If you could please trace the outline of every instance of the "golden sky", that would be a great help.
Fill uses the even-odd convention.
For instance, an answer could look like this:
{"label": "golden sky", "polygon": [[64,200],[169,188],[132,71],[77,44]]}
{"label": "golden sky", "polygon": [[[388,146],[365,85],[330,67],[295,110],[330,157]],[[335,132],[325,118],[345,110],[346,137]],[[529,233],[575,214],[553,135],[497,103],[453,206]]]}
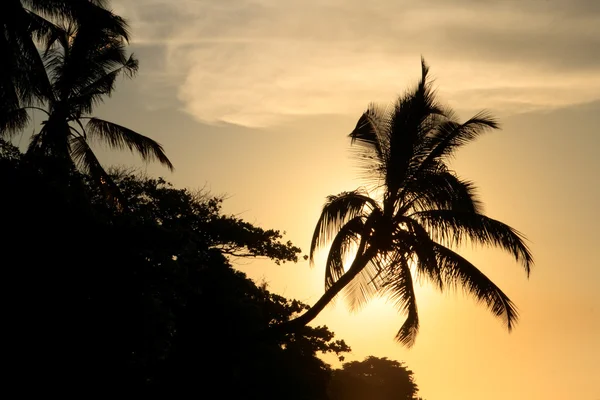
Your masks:
{"label": "golden sky", "polygon": [[[600,280],[599,241],[600,210],[600,2],[595,0],[455,1],[261,0],[113,0],[114,10],[131,21],[133,37],[132,48],[140,60],[140,75],[133,81],[120,83],[116,94],[98,113],[162,142],[177,171],[173,174],[152,164],[147,171],[162,176],[180,186],[210,188],[214,194],[227,194],[226,210],[264,227],[285,230],[288,238],[306,251],[325,196],[362,186],[350,155],[348,135],[368,102],[390,102],[419,78],[421,54],[431,65],[439,95],[464,118],[485,107],[501,118],[503,131],[491,133],[458,154],[453,166],[461,176],[477,183],[488,214],[526,233],[537,261],[530,280],[508,256],[490,249],[467,248],[462,252],[509,294],[520,309],[520,322],[511,334],[485,309],[460,293],[439,293],[425,286],[420,291],[421,330],[415,346],[409,351],[392,340],[403,319],[385,300],[378,300],[355,315],[347,311],[341,298],[315,321],[327,325],[353,348],[350,360],[372,355],[405,361],[414,372],[423,397],[429,400],[600,400]],[[238,266],[253,278],[266,280],[273,291],[313,304],[323,292],[323,264],[310,268],[307,262],[278,266],[261,260]],[[136,158],[109,155],[104,162],[132,164]]]}

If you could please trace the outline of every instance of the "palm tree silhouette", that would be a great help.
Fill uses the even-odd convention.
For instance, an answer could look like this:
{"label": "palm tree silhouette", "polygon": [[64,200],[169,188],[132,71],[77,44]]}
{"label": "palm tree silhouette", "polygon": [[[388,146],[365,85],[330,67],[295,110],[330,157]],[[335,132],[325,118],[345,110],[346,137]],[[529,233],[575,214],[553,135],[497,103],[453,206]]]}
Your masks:
{"label": "palm tree silhouette", "polygon": [[[412,274],[425,277],[441,290],[448,286],[461,286],[478,300],[486,305],[495,316],[502,318],[510,332],[517,319],[516,306],[496,285],[471,263],[451,249],[465,241],[498,247],[509,252],[524,268],[528,277],[534,260],[520,233],[507,225],[484,215],[482,205],[476,198],[474,184],[460,178],[448,168],[447,161],[457,149],[479,137],[485,131],[498,128],[497,121],[481,112],[461,125],[451,111],[439,105],[427,79],[429,68],[422,59],[422,76],[417,88],[399,98],[394,107],[383,109],[372,105],[364,112],[350,136],[360,163],[382,194],[380,198],[370,197],[366,191],[357,190],[328,197],[316,226],[311,244],[310,257],[312,264],[316,249],[331,244],[326,263],[325,294],[307,312],[278,328],[287,331],[294,331],[314,319],[343,288],[347,293],[351,308],[359,307],[376,294],[388,295],[407,316],[395,338],[404,345],[413,346],[419,327],[419,320]],[[353,253],[354,259],[346,269],[345,257]]]}
{"label": "palm tree silhouette", "polygon": [[[20,126],[21,118],[10,119],[30,109],[37,109],[48,115],[39,133],[33,135],[27,154],[30,159],[43,160],[47,166],[51,166],[54,175],[68,175],[75,167],[88,174],[104,189],[109,199],[118,201],[118,190],[96,157],[90,146],[91,141],[103,142],[113,149],[128,149],[136,152],[146,161],[156,160],[172,170],[173,166],[165,154],[161,145],[151,139],[123,126],[91,116],[95,106],[112,93],[119,75],[131,77],[137,72],[139,62],[131,55],[127,56],[125,48],[127,36],[126,26],[120,18],[88,1],[78,2],[63,0],[51,0],[38,3],[36,10],[53,19],[54,23],[47,22],[48,29],[41,29],[40,39],[45,49],[42,55],[44,69],[43,78],[39,78],[39,71],[32,72],[35,80],[43,83],[36,95],[46,104],[46,108],[26,104],[33,96],[20,96],[19,102],[27,105],[12,109],[4,120],[4,134]],[[73,4],[92,4],[91,9],[73,6]],[[27,16],[36,16],[33,12],[27,11]],[[42,8],[43,3],[49,7]]]}
{"label": "palm tree silhouette", "polygon": [[0,137],[6,137],[22,130],[29,122],[28,106],[45,103],[51,95],[51,84],[46,73],[43,61],[37,46],[47,47],[61,30],[55,24],[74,23],[80,25],[92,25],[104,31],[128,40],[129,36],[126,22],[106,8],[107,1],[103,0],[3,0],[0,4],[0,52],[4,55],[0,65]]}

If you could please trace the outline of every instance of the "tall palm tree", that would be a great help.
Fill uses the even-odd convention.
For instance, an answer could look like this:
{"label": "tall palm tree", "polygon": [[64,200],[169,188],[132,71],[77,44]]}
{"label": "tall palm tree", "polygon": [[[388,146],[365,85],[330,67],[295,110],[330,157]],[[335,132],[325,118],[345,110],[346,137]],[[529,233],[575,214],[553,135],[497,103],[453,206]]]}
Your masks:
{"label": "tall palm tree", "polygon": [[92,25],[128,40],[127,23],[106,8],[108,2],[104,0],[3,0],[0,4],[0,53],[2,57],[0,61],[0,137],[7,137],[22,130],[29,122],[29,115],[25,107],[44,103],[50,95],[51,88],[38,47],[48,47],[60,30],[56,27],[57,23],[74,23],[80,25]]}
{"label": "tall palm tree", "polygon": [[57,175],[67,175],[75,167],[88,174],[104,189],[108,199],[120,203],[118,190],[96,157],[90,146],[90,141],[100,141],[115,149],[128,149],[136,152],[146,161],[156,160],[172,170],[173,166],[165,154],[161,145],[151,139],[123,126],[91,116],[94,106],[102,101],[104,97],[111,94],[119,75],[132,76],[137,72],[139,62],[131,55],[127,56],[123,37],[109,30],[101,29],[93,24],[76,24],[70,23],[63,26],[54,33],[43,56],[51,90],[47,94],[47,109],[40,108],[47,116],[39,132],[33,136],[26,155],[38,159],[44,159]]}
{"label": "tall palm tree", "polygon": [[[487,277],[471,263],[452,249],[466,241],[500,248],[509,252],[524,268],[528,277],[534,260],[521,234],[509,226],[485,215],[472,183],[461,179],[448,167],[447,161],[459,148],[473,141],[486,131],[498,128],[497,122],[485,113],[480,113],[463,123],[459,123],[451,111],[439,105],[427,80],[429,68],[422,59],[422,77],[417,87],[400,98],[394,106],[387,109],[371,106],[364,112],[350,136],[360,162],[368,177],[372,178],[382,196],[378,198],[370,197],[366,191],[357,190],[329,196],[316,226],[311,244],[310,257],[313,263],[316,248],[331,244],[326,263],[325,294],[306,313],[276,329],[293,331],[314,319],[343,288],[347,292],[351,307],[358,307],[375,294],[388,295],[407,316],[396,336],[398,341],[407,346],[413,345],[419,328],[419,321],[413,275],[425,277],[438,288],[461,286],[478,300],[486,305],[495,316],[502,318],[510,331],[517,319],[517,310],[512,301]],[[355,256],[346,269],[345,260],[350,253]]]}

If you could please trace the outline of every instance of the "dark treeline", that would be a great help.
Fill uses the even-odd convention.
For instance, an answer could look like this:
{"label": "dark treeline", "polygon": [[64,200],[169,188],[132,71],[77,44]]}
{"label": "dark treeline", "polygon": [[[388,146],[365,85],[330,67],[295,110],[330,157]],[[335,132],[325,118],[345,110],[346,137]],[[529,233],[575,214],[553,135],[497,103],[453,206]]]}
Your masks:
{"label": "dark treeline", "polygon": [[[306,305],[269,292],[265,285],[258,285],[233,268],[227,256],[266,257],[277,263],[297,261],[301,249],[283,241],[279,231],[265,230],[221,212],[221,198],[174,188],[163,180],[137,176],[122,172],[112,176],[128,207],[127,213],[110,204],[92,179],[73,171],[58,182],[39,163],[33,163],[10,144],[2,141],[0,162],[3,220],[3,288],[5,316],[11,381],[21,387],[21,391],[89,395],[122,391],[153,394],[176,395],[191,393],[203,397],[265,399],[355,399],[344,390],[346,380],[355,395],[358,387],[375,389],[374,384],[347,368],[335,372],[317,356],[325,352],[342,356],[351,349],[325,327],[306,327],[295,333],[266,339],[259,334],[271,325],[281,323],[307,309]],[[398,384],[398,376],[404,377],[403,397],[376,397],[383,398],[414,398],[417,389],[410,373],[392,375],[377,385]]]}
{"label": "dark treeline", "polygon": [[[345,398],[338,385],[330,385],[333,369],[317,356],[333,352],[342,360],[349,347],[326,327],[302,327],[286,334],[269,334],[271,327],[285,323],[308,309],[303,303],[276,295],[233,268],[230,260],[241,257],[265,257],[277,264],[297,261],[301,250],[283,238],[279,231],[263,229],[221,212],[222,199],[175,188],[163,180],[121,172],[109,175],[89,145],[98,140],[113,149],[128,149],[147,161],[157,161],[172,170],[173,166],[159,143],[126,127],[94,117],[94,108],[114,91],[119,76],[132,78],[138,70],[138,60],[126,50],[130,34],[126,21],[109,10],[109,1],[85,0],[7,0],[0,3],[0,150],[0,171],[2,223],[2,282],[6,380],[22,396],[39,394],[86,398],[104,394],[132,393],[151,396],[262,399],[310,399]],[[10,143],[12,138],[30,128],[32,111],[43,115],[24,153]],[[409,398],[416,394],[416,386],[408,386]]]}

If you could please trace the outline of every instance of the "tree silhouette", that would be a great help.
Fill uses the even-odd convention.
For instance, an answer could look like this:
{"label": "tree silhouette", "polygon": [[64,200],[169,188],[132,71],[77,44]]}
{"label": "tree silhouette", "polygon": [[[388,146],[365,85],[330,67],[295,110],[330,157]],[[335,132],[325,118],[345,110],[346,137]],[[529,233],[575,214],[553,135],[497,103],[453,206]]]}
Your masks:
{"label": "tree silhouette", "polygon": [[39,133],[33,136],[28,152],[37,156],[49,157],[59,162],[66,160],[94,178],[99,185],[106,186],[110,179],[89,146],[90,141],[97,140],[108,144],[111,148],[120,149],[127,148],[138,153],[144,160],[156,160],[173,170],[172,164],[166,156],[161,145],[151,139],[125,127],[91,116],[94,106],[113,91],[116,79],[121,74],[131,77],[137,72],[138,62],[132,55],[127,57],[122,39],[83,24],[74,29],[67,27],[57,35],[56,42],[45,53],[44,57],[52,85],[47,116]]}
{"label": "tree silhouette", "polygon": [[334,370],[329,387],[330,400],[360,400],[364,399],[377,400],[416,400],[418,388],[414,380],[413,372],[408,369],[398,361],[370,356],[361,361],[355,361],[343,364],[342,369]]}
{"label": "tree silhouette", "polygon": [[2,311],[6,324],[11,326],[5,336],[10,348],[4,352],[5,364],[10,366],[5,379],[25,393],[43,387],[47,393],[75,394],[82,396],[122,392],[177,398],[193,393],[210,397],[260,399],[325,399],[331,368],[317,357],[318,353],[340,354],[350,349],[325,327],[306,327],[295,333],[268,340],[257,340],[257,335],[271,324],[284,322],[306,309],[306,305],[269,292],[266,285],[257,285],[232,266],[231,257],[265,257],[276,262],[296,262],[300,249],[282,240],[280,231],[257,227],[222,212],[220,199],[202,193],[176,188],[164,181],[121,173],[111,176],[128,204],[128,212],[119,212],[106,203],[101,190],[87,176],[79,180],[87,186],[87,199],[78,198],[67,188],[49,182],[44,172],[23,159],[15,147],[0,140],[0,181],[5,195],[0,197],[0,208],[4,210],[2,228],[6,237],[1,255],[3,291]]}
{"label": "tree silhouette", "polygon": [[[7,62],[2,64],[5,75],[0,88],[7,95],[0,108],[0,135],[6,137],[22,129],[28,123],[28,110],[36,109],[45,113],[47,117],[38,133],[33,135],[28,151],[29,159],[49,172],[49,176],[62,181],[63,186],[72,184],[67,182],[76,168],[90,175],[112,203],[123,206],[117,189],[93,152],[90,144],[95,141],[101,142],[114,149],[128,149],[139,154],[146,161],[156,160],[172,170],[173,166],[157,142],[130,129],[92,116],[94,107],[112,93],[119,75],[131,77],[137,72],[139,62],[131,55],[127,55],[125,45],[128,39],[127,25],[124,20],[105,8],[107,2],[99,0],[65,0],[19,1],[11,0],[5,5],[7,13],[3,15],[4,34],[0,40],[0,49],[7,54]],[[35,42],[44,49],[40,59]]]}
{"label": "tree silhouette", "polygon": [[[452,111],[439,105],[427,79],[429,68],[422,59],[422,77],[416,88],[400,97],[393,107],[383,109],[372,105],[364,112],[350,136],[359,162],[381,196],[372,197],[361,189],[328,197],[316,226],[311,244],[310,255],[312,263],[316,249],[331,243],[326,265],[325,293],[310,310],[291,322],[275,328],[286,332],[310,323],[342,289],[346,291],[351,309],[359,307],[375,294],[384,294],[394,300],[398,308],[408,316],[396,336],[397,340],[407,346],[413,345],[419,328],[419,320],[412,274],[425,277],[439,289],[462,286],[464,290],[486,305],[494,315],[502,319],[510,331],[517,319],[517,311],[512,301],[488,278],[470,262],[451,249],[467,241],[482,245],[498,247],[510,253],[524,268],[528,277],[533,260],[522,234],[509,226],[485,215],[472,183],[461,179],[448,167],[447,162],[459,148],[473,141],[486,131],[499,128],[495,119],[483,112],[462,123],[458,122]],[[354,256],[352,263],[346,267],[345,260],[350,253]]]}
{"label": "tree silhouette", "polygon": [[50,98],[52,89],[37,45],[43,48],[53,41],[59,30],[56,24],[71,24],[93,26],[128,41],[127,23],[106,8],[107,2],[100,0],[5,0],[0,3],[0,51],[3,56],[0,66],[0,136],[8,136],[23,129],[30,119],[26,107],[44,103]]}

